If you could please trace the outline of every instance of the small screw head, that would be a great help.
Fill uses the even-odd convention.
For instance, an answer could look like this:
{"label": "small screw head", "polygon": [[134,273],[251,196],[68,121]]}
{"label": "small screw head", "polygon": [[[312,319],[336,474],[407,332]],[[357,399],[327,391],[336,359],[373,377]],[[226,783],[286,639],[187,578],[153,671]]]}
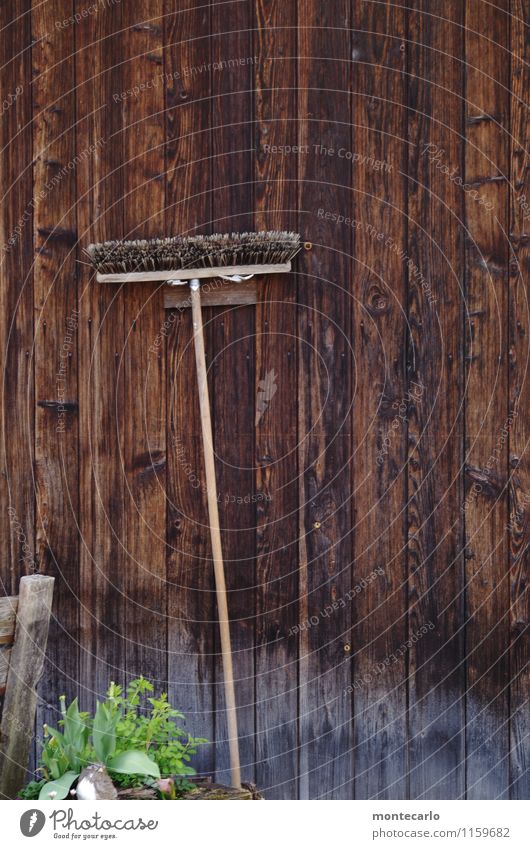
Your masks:
{"label": "small screw head", "polygon": [[304,246],[305,250],[311,250],[312,248],[312,243],[308,241],[306,241],[305,243],[304,241]]}
{"label": "small screw head", "polygon": [[349,652],[351,651],[351,645],[349,644],[345,644],[344,647],[344,652],[348,653]]}
{"label": "small screw head", "polygon": [[321,527],[321,523],[319,521],[315,521],[313,524],[313,526],[315,529],[319,529]]}

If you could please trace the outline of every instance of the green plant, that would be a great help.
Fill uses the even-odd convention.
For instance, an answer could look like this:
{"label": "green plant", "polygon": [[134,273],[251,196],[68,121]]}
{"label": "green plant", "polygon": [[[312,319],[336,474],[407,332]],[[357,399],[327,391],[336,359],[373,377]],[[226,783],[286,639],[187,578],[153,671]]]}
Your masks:
{"label": "green plant", "polygon": [[[157,763],[162,776],[179,776],[196,774],[189,763],[200,745],[208,742],[203,738],[194,738],[178,726],[177,721],[184,718],[183,714],[169,705],[167,693],[161,693],[158,697],[150,696],[153,691],[153,685],[143,677],[130,682],[125,695],[119,685],[112,685],[108,695],[121,711],[121,717],[117,725],[117,752],[128,745],[145,752]],[[117,776],[116,781],[126,787],[139,782],[134,776]]]}
{"label": "green plant", "polygon": [[19,798],[25,800],[37,800],[39,797],[40,791],[42,787],[46,782],[45,778],[38,781],[31,781],[21,790],[19,794]]}
{"label": "green plant", "polygon": [[183,718],[183,714],[171,707],[164,692],[156,698],[146,695],[153,692],[153,685],[142,677],[129,683],[125,694],[120,686],[112,682],[108,690],[106,701],[98,703],[93,719],[88,713],[79,711],[76,698],[67,709],[64,696],[60,698],[61,715],[60,730],[45,725],[45,740],[41,756],[41,770],[45,779],[40,782],[31,782],[21,793],[22,798],[36,798],[38,788],[38,799],[65,799],[72,785],[87,764],[97,762],[104,764],[115,783],[126,786],[149,783],[155,786],[161,776],[179,776],[195,774],[189,763],[199,744],[208,742],[201,738],[193,738],[176,724],[176,720]]}
{"label": "green plant", "polygon": [[58,780],[68,771],[80,773],[87,762],[88,748],[88,740],[90,732],[90,723],[88,714],[79,712],[76,698],[66,710],[65,697],[61,695],[60,702],[62,733],[49,726],[45,726],[45,735],[50,740],[44,745],[41,759],[44,775],[50,779]]}

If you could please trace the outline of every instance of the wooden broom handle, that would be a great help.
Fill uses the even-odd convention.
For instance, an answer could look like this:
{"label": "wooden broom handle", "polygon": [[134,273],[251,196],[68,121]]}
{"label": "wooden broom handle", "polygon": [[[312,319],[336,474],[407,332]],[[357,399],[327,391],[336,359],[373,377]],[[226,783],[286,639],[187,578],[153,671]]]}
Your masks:
{"label": "wooden broom handle", "polygon": [[205,467],[209,518],[220,632],[230,757],[231,779],[232,786],[241,788],[241,779],[236,706],[230,632],[226,587],[222,551],[215,470],[214,453],[205,353],[200,290],[199,280],[191,280],[190,285],[194,340]]}

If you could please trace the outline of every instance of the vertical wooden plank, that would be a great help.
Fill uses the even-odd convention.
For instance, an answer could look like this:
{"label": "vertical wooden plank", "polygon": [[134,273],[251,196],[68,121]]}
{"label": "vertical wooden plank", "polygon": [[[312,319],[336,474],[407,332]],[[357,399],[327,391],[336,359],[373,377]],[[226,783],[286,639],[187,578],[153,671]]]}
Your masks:
{"label": "vertical wooden plank", "polygon": [[518,412],[510,432],[510,519],[509,526],[510,562],[510,799],[528,799],[528,787],[530,720],[528,705],[530,690],[530,670],[528,666],[528,635],[529,609],[528,578],[530,563],[530,464],[528,453],[530,434],[530,400],[529,359],[530,319],[528,297],[530,250],[530,126],[528,120],[528,103],[530,95],[530,46],[528,42],[528,28],[530,24],[530,3],[525,0],[514,0],[512,5],[510,42],[512,54],[511,79],[511,224],[512,252],[510,270],[510,307],[509,316],[510,338],[510,407],[517,407]]}
{"label": "vertical wooden plank", "polygon": [[351,159],[339,156],[339,151],[351,151],[349,62],[351,54],[350,3],[340,1],[330,6],[311,0],[297,5],[300,22],[298,79],[300,128],[299,141],[304,152],[299,158],[300,231],[314,246],[300,258],[298,338],[299,387],[298,392],[300,587],[300,762],[300,798],[351,798],[353,789],[350,638],[351,610],[346,599],[351,587],[352,542],[352,482],[350,478],[352,382],[351,315],[351,228],[338,225],[336,216],[349,217],[351,210]]}
{"label": "vertical wooden plank", "polygon": [[71,12],[72,4],[63,0],[52,0],[33,9],[33,74],[34,190],[36,201],[34,213],[35,271],[35,391],[36,399],[35,466],[37,509],[36,554],[41,571],[55,576],[54,613],[50,629],[45,671],[40,688],[41,700],[50,706],[39,711],[38,732],[45,722],[56,724],[59,694],[66,694],[68,702],[77,695],[78,670],[79,608],[78,483],[79,479],[78,440],[77,339],[80,318],[77,297],[76,268],[77,223],[76,218],[75,70],[74,29],[56,27],[56,22],[65,20]]}
{"label": "vertical wooden plank", "polygon": [[21,578],[17,614],[17,622],[13,647],[11,651],[4,703],[1,719],[0,740],[0,797],[14,799],[23,786],[30,752],[37,704],[37,685],[43,672],[51,612],[54,584],[54,577],[34,574]]}
{"label": "vertical wooden plank", "polygon": [[[256,430],[255,443],[256,491],[256,783],[266,798],[297,799],[297,744],[298,698],[296,677],[298,608],[297,545],[297,415],[293,400],[297,394],[296,339],[296,274],[262,278],[258,284],[259,300],[256,309]],[[255,84],[256,148],[255,161],[256,193],[256,230],[297,228],[297,156],[273,153],[274,145],[296,145],[296,6],[275,0],[257,0],[255,7]]]}
{"label": "vertical wooden plank", "polygon": [[462,168],[462,4],[456,1],[428,3],[421,1],[410,15],[409,102],[409,138],[415,142],[409,156],[408,318],[410,333],[407,380],[425,386],[425,402],[412,408],[409,417],[408,507],[409,641],[416,637],[409,654],[410,798],[459,798],[465,791],[464,675],[462,540],[462,498],[460,473],[462,466],[462,373],[461,314],[462,220],[463,192],[447,173]]}
{"label": "vertical wooden plank", "polygon": [[[169,692],[187,717],[187,727],[192,734],[206,738],[213,743],[200,749],[195,764],[197,771],[213,774],[215,753],[214,686],[215,615],[213,576],[206,504],[202,446],[192,330],[191,309],[166,313],[168,410],[167,431],[167,542],[168,666]],[[168,234],[208,232],[211,218],[210,170],[210,72],[192,72],[210,61],[210,10],[207,4],[175,12],[166,7],[166,144],[167,181],[166,223]],[[153,348],[153,355],[163,355],[164,339],[162,335]],[[204,310],[205,320],[211,317],[211,310]]]}
{"label": "vertical wooden plank", "polygon": [[[253,472],[254,441],[249,417],[254,415],[254,312],[252,307],[239,306],[223,312],[214,318],[209,366],[214,368],[215,393],[214,398],[215,444],[219,506],[230,618],[240,744],[241,770],[243,781],[254,781],[255,676],[254,667],[255,587],[255,478]],[[216,774],[218,780],[229,784],[227,740],[225,725],[222,667],[217,627],[218,614],[216,607],[215,625],[217,669],[216,708]]]}
{"label": "vertical wooden plank", "polygon": [[121,105],[112,97],[123,90],[120,34],[122,5],[99,7],[97,13],[82,19],[75,29],[76,57],[77,151],[93,149],[94,153],[80,163],[77,176],[79,241],[81,248],[79,259],[79,347],[80,505],[80,676],[83,704],[87,704],[92,694],[101,696],[111,680],[124,681],[123,604],[122,595],[126,564],[124,553],[123,480],[120,461],[123,408],[123,384],[118,383],[119,367],[124,345],[124,295],[118,284],[98,285],[82,251],[89,243],[123,237],[123,211]]}
{"label": "vertical wooden plank", "polygon": [[[152,357],[149,351],[164,320],[163,286],[141,285],[128,287],[125,293],[125,343],[122,372],[124,407],[125,546],[127,555],[126,596],[124,617],[127,642],[126,661],[129,679],[143,674],[154,680],[167,681],[166,550],[165,543],[166,521],[166,440],[165,357]],[[163,0],[148,0],[139,7],[124,3],[123,14],[122,52],[127,59],[123,68],[124,92],[145,84],[139,95],[122,99],[124,160],[124,227],[127,238],[164,236],[165,176],[164,153],[164,89],[157,77],[163,71]]]}
{"label": "vertical wooden plank", "polygon": [[[229,613],[231,617],[242,773],[244,780],[254,780],[255,742],[254,682],[255,542],[255,506],[251,499],[255,489],[254,458],[254,418],[255,308],[241,306],[226,311],[216,310],[207,351],[208,367],[213,368],[214,390],[212,413],[214,417],[220,514],[227,579]],[[253,226],[252,155],[252,65],[253,59],[252,4],[235,3],[212,5],[212,138],[213,229],[223,232],[251,230]],[[216,634],[217,658],[216,718],[217,724],[217,778],[228,783],[228,751],[223,701],[222,673],[219,642]]]}
{"label": "vertical wooden plank", "polygon": [[509,641],[509,573],[507,569],[507,494],[508,438],[517,410],[508,408],[507,349],[507,278],[509,249],[508,184],[509,141],[508,136],[509,107],[508,4],[503,1],[486,5],[478,0],[468,0],[466,5],[465,38],[466,77],[465,82],[465,182],[474,188],[465,197],[466,237],[466,451],[466,480],[465,521],[466,551],[466,646],[467,668],[466,707],[466,798],[485,799],[504,798],[509,782],[508,736],[509,654],[504,650]]}
{"label": "vertical wooden plank", "polygon": [[34,545],[34,486],[32,474],[34,431],[33,363],[31,354],[33,341],[33,280],[32,267],[33,243],[32,220],[34,207],[32,174],[31,89],[31,3],[27,0],[16,0],[10,4],[2,4],[0,11],[0,30],[2,34],[0,52],[0,80],[3,106],[0,127],[0,178],[2,187],[0,209],[0,362],[2,378],[2,410],[0,416],[0,533],[5,546],[0,576],[4,593],[17,594],[20,575],[35,570]]}
{"label": "vertical wooden plank", "polygon": [[402,8],[389,4],[352,4],[353,51],[353,142],[354,152],[352,215],[357,223],[354,232],[354,277],[352,293],[354,317],[353,346],[360,369],[356,386],[353,455],[356,506],[354,587],[358,588],[349,603],[353,607],[355,623],[352,634],[354,687],[353,696],[355,735],[355,798],[407,798],[407,680],[406,653],[401,650],[407,639],[406,546],[406,485],[407,423],[410,407],[422,403],[423,388],[407,383],[403,353],[406,336],[406,265],[400,253],[406,250],[406,177],[408,154],[406,99],[406,16]]}

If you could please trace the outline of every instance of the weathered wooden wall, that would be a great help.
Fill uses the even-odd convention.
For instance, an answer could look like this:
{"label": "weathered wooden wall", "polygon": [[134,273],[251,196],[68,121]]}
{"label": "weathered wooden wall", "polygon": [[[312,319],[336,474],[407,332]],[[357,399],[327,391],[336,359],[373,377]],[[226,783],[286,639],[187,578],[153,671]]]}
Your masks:
{"label": "weathered wooden wall", "polygon": [[233,628],[243,771],[270,798],[525,798],[528,790],[528,569],[530,536],[529,247],[530,242],[529,3],[525,0],[415,0],[410,4],[348,0],[234,0],[181,4],[173,0],[1,1],[0,349],[2,360],[0,515],[3,590],[16,594],[19,576],[37,569],[57,577],[47,670],[40,692],[39,723],[54,716],[61,692],[90,703],[110,682],[144,674],[167,690],[188,717],[188,728],[214,742],[200,753],[198,768],[226,780],[228,759],[189,313],[164,311],[162,287],[97,285],[82,253],[89,242],[108,238],[268,228],[298,229],[313,246],[302,253],[291,276],[262,281],[258,308],[205,309],[221,513]]}

